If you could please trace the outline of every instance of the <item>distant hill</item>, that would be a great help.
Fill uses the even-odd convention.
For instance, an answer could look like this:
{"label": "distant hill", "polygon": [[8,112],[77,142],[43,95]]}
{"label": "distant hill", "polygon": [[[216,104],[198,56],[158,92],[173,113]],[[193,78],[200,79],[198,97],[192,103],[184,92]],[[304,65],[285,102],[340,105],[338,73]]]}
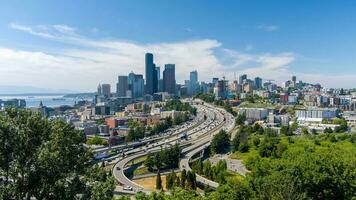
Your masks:
{"label": "distant hill", "polygon": [[26,95],[30,94],[34,95],[43,94],[63,94],[80,93],[80,91],[76,91],[65,89],[55,89],[41,88],[29,86],[18,86],[4,85],[0,85],[0,95],[21,95],[26,94]]}

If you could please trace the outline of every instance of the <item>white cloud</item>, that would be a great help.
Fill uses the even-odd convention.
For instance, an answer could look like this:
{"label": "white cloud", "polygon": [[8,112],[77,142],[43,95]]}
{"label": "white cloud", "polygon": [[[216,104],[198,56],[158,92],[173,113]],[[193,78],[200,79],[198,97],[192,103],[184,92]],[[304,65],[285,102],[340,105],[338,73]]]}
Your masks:
{"label": "white cloud", "polygon": [[75,34],[75,30],[76,32],[75,28],[70,27],[66,25],[58,24],[60,25],[53,25],[53,28],[62,33],[67,34]]}
{"label": "white cloud", "polygon": [[257,26],[257,29],[269,32],[277,31],[279,28],[278,26],[274,25],[261,25]]}
{"label": "white cloud", "polygon": [[144,54],[151,51],[155,57],[155,63],[161,67],[162,71],[166,63],[176,63],[176,75],[179,83],[189,78],[189,71],[198,70],[200,80],[210,81],[212,77],[220,77],[224,75],[232,80],[234,72],[238,74],[246,73],[251,77],[258,76],[269,79],[274,79],[278,82],[288,79],[293,74],[307,81],[324,83],[331,80],[341,84],[346,80],[355,83],[356,78],[352,75],[340,75],[336,76],[308,74],[292,73],[289,67],[295,60],[295,54],[290,52],[284,52],[277,54],[264,53],[256,54],[241,52],[230,49],[225,49],[219,41],[211,39],[205,39],[166,43],[143,44],[130,41],[118,40],[103,40],[91,39],[78,34],[75,28],[65,25],[40,26],[30,27],[17,24],[9,24],[13,28],[31,34],[35,36],[66,43],[68,47],[63,47],[53,54],[45,51],[29,51],[0,47],[0,85],[27,85],[57,89],[63,89],[93,91],[99,82],[111,83],[114,91],[118,75],[123,75],[133,71],[144,75]]}

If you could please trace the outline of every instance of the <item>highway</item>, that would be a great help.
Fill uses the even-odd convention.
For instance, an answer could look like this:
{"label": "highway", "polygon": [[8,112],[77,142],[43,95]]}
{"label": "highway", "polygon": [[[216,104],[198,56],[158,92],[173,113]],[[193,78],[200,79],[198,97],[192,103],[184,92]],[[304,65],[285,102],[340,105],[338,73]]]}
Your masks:
{"label": "highway", "polygon": [[[209,136],[204,138],[190,147],[192,150],[187,153],[180,161],[179,167],[182,171],[184,168],[187,172],[188,171],[192,170],[189,164],[189,163],[193,156],[197,154],[210,146],[210,143],[214,135],[216,134],[222,129],[228,132],[229,132],[233,129],[235,125],[235,121],[233,116],[229,113],[228,113],[224,110],[220,112],[224,112],[225,121],[218,127],[213,130]],[[196,175],[196,181],[199,183],[209,187],[212,188],[216,189],[219,185],[218,183],[208,179],[204,177],[197,174]]]}
{"label": "highway", "polygon": [[[137,192],[140,191],[146,192],[150,192],[132,181],[126,177],[125,173],[125,166],[131,161],[138,158],[146,155],[150,153],[161,151],[161,147],[167,147],[175,144],[184,145],[191,144],[187,147],[182,149],[182,153],[185,154],[193,149],[205,144],[210,141],[211,137],[211,133],[222,128],[221,124],[225,123],[224,122],[224,115],[221,113],[222,111],[210,105],[197,105],[198,112],[204,112],[207,117],[206,121],[193,129],[186,132],[188,136],[188,141],[181,140],[179,136],[173,136],[168,138],[164,141],[160,141],[150,146],[144,152],[138,152],[127,157],[117,162],[113,169],[113,174],[117,181],[121,184],[126,187],[131,187],[133,191]],[[123,188],[118,187],[117,192],[124,193],[128,190],[123,190]]]}
{"label": "highway", "polygon": [[112,146],[106,147],[101,147],[94,149],[93,148],[93,153],[97,153],[95,154],[106,152],[112,150],[119,150],[137,147],[138,146],[143,146],[143,145],[151,143],[155,141],[160,140],[165,137],[168,137],[172,135],[176,135],[180,133],[185,130],[188,130],[197,126],[203,123],[204,117],[205,116],[201,113],[191,122],[189,121],[183,124],[173,128],[168,129],[166,132],[155,136],[147,137],[139,141],[130,142],[125,144]]}

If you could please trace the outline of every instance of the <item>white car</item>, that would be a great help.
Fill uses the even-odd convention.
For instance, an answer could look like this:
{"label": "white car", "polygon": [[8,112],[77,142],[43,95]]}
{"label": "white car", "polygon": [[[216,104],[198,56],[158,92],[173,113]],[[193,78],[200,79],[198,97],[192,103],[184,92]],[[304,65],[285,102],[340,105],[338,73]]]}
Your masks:
{"label": "white car", "polygon": [[125,186],[124,185],[123,190],[132,191],[134,189],[130,186]]}

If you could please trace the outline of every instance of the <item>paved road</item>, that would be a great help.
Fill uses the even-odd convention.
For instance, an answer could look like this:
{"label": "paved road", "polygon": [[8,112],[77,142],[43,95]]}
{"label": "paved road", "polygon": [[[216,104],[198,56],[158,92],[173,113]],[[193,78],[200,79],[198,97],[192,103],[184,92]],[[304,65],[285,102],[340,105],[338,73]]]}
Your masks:
{"label": "paved road", "polygon": [[209,158],[210,162],[215,165],[216,164],[221,160],[225,160],[226,161],[228,170],[230,170],[240,174],[240,175],[245,176],[249,172],[246,168],[242,162],[242,160],[232,159],[229,158],[228,155],[224,154],[225,155],[217,155],[213,157]]}
{"label": "paved road", "polygon": [[[223,122],[223,115],[216,109],[209,106],[198,106],[198,111],[203,110],[207,116],[207,120],[203,123],[197,127],[187,132],[188,138],[190,138],[188,142],[194,142],[194,144],[183,149],[183,153],[189,152],[199,146],[203,145],[209,141],[211,137],[209,133],[216,127]],[[179,135],[165,140],[166,141],[161,141],[149,147],[146,152],[137,153],[119,161],[113,169],[114,178],[123,185],[132,187],[134,192],[142,191],[145,192],[150,192],[132,181],[126,177],[124,173],[125,169],[124,168],[130,161],[135,159],[146,155],[149,153],[161,151],[161,146],[169,144],[172,145],[176,143],[181,144],[187,143],[185,141],[181,141]],[[119,192],[123,193],[126,191],[119,188]]]}
{"label": "paved road", "polygon": [[[195,154],[197,154],[205,149],[210,146],[210,142],[213,136],[218,133],[221,129],[225,130],[229,132],[234,128],[235,124],[234,117],[230,114],[228,113],[224,110],[220,110],[220,113],[223,113],[222,117],[226,119],[219,126],[212,130],[208,137],[205,138],[201,140],[195,144],[191,146],[191,151],[188,152],[182,160],[181,158],[180,164],[180,168],[181,170],[186,169],[187,171],[191,170],[189,163],[192,158]],[[198,183],[211,187],[216,189],[219,185],[218,183],[196,174],[196,179]]]}

